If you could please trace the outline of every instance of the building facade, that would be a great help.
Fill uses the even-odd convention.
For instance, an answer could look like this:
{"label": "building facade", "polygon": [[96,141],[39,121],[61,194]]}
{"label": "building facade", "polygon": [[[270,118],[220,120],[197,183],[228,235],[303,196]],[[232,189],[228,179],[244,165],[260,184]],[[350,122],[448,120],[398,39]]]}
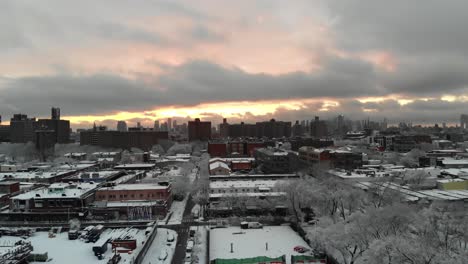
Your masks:
{"label": "building facade", "polygon": [[211,122],[207,121],[202,121],[198,118],[197,118],[193,121],[189,121],[188,124],[188,137],[189,141],[194,141],[198,140],[202,141],[206,141],[211,139]]}
{"label": "building facade", "polygon": [[153,145],[158,144],[159,140],[168,139],[168,132],[158,131],[129,131],[125,132],[115,131],[101,131],[94,129],[87,131],[82,131],[80,134],[80,145],[90,145],[113,148],[124,148],[122,149],[138,148],[146,151],[151,149]]}

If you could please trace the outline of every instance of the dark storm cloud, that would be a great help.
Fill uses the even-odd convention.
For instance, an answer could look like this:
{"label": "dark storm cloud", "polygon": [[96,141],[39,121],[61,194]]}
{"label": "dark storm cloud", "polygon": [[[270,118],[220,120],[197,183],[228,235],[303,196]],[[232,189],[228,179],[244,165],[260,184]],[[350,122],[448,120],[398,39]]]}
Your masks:
{"label": "dark storm cloud", "polygon": [[468,25],[466,14],[468,7],[468,2],[460,0],[438,1],[439,0],[415,1],[396,0],[392,1],[361,1],[357,0],[343,1],[334,0],[326,2],[335,22],[333,29],[336,34],[337,45],[343,49],[352,52],[362,52],[380,50],[388,51],[396,57],[397,63],[397,70],[392,73],[383,73],[380,77],[382,84],[392,92],[416,95],[434,95],[458,90],[468,86],[468,62],[465,58],[468,54],[468,34],[464,33]]}
{"label": "dark storm cloud", "polygon": [[467,27],[466,13],[468,2],[461,0],[453,0],[441,1],[437,0],[415,1],[396,0],[392,1],[352,0],[344,1],[332,0],[326,2],[329,6],[330,12],[335,18],[337,22],[335,29],[341,45],[347,50],[371,50],[376,48],[390,50],[410,56],[414,54],[436,54],[467,52],[468,35],[463,33]]}
{"label": "dark storm cloud", "polygon": [[370,95],[380,95],[386,92],[379,87],[372,65],[361,61],[331,58],[321,71],[313,73],[298,72],[280,75],[256,74],[250,74],[236,68],[227,69],[206,61],[194,61],[175,68],[169,73],[160,78],[159,83],[162,87],[167,87],[168,91],[166,95],[169,101],[178,101],[185,104],[214,101],[239,100],[279,99],[292,98],[335,97],[348,97]]}
{"label": "dark storm cloud", "polygon": [[51,106],[59,106],[63,108],[63,113],[67,115],[94,114],[118,110],[139,110],[157,105],[161,102],[160,98],[157,93],[147,87],[141,82],[128,80],[117,76],[107,75],[80,76],[74,76],[68,75],[37,77],[31,77],[15,79],[11,79],[5,82],[3,88],[0,88],[1,96],[0,112],[11,114],[15,112],[19,112],[42,115],[46,114]]}
{"label": "dark storm cloud", "polygon": [[126,79],[115,75],[63,75],[11,79],[4,83],[2,91],[2,100],[9,103],[15,107],[0,106],[0,110],[11,114],[13,110],[29,113],[41,112],[53,105],[62,105],[67,112],[74,115],[94,114],[116,110],[146,110],[157,106],[178,104],[195,105],[204,102],[209,102],[245,100],[259,100],[293,98],[334,97],[346,98],[346,97],[384,94],[378,87],[372,67],[368,64],[358,61],[351,60],[331,59],[324,70],[316,73],[294,73],[275,76],[266,74],[250,74],[236,68],[227,68],[205,61],[193,61],[177,67],[167,69],[168,73],[147,82]]}

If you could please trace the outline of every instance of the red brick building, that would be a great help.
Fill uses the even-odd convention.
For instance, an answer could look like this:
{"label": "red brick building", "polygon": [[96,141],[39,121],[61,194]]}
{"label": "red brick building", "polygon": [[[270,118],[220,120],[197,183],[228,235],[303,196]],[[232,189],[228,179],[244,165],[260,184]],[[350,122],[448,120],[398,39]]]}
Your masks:
{"label": "red brick building", "polygon": [[120,216],[124,215],[128,220],[153,219],[158,216],[165,216],[169,209],[172,203],[172,190],[171,185],[147,184],[122,184],[111,187],[100,188],[100,189],[96,191],[95,200],[96,209],[94,213],[104,215],[118,212]]}
{"label": "red brick building", "polygon": [[193,121],[189,121],[188,124],[188,137],[189,141],[194,141],[198,140],[202,141],[206,141],[211,139],[211,122],[207,121],[201,121],[199,120],[201,119],[197,118]]}
{"label": "red brick building", "polygon": [[209,153],[211,157],[226,157],[228,153],[227,148],[227,143],[223,142],[209,142],[208,145],[208,153]]}

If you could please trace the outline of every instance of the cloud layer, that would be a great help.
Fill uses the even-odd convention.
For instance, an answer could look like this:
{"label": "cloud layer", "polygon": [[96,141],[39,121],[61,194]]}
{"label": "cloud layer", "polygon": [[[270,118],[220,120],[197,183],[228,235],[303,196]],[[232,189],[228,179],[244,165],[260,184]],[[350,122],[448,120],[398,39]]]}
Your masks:
{"label": "cloud layer", "polygon": [[[248,102],[251,112],[240,106],[237,115],[229,111],[231,118],[251,120],[275,117],[291,120],[311,118],[315,115],[330,117],[343,112],[351,118],[383,118],[419,122],[454,122],[461,113],[467,113],[468,77],[468,35],[464,33],[468,21],[464,12],[468,7],[468,2],[456,0],[442,1],[431,0],[421,3],[399,0],[387,2],[350,0],[345,2],[336,0],[283,2],[266,0],[225,2],[211,1],[99,1],[64,2],[57,0],[37,1],[7,0],[0,2],[0,112],[5,118],[17,112],[38,116],[48,115],[50,106],[59,106],[68,117],[89,121],[93,119],[111,122],[113,118],[149,121],[172,114],[187,119],[203,113],[206,118],[221,119],[222,108],[231,107],[233,102]],[[285,102],[292,107],[281,107],[279,102]],[[221,107],[219,111],[213,110],[213,106]],[[201,106],[206,107],[206,112],[200,111]]]}

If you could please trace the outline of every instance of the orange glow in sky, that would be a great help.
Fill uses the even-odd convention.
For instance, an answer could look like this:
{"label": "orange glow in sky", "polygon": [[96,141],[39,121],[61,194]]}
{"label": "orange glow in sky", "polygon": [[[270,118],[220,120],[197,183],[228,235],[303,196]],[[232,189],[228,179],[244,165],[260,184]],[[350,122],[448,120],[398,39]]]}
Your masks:
{"label": "orange glow in sky", "polygon": [[[66,116],[65,118],[76,124],[86,122],[91,123],[96,121],[113,120],[129,120],[139,118],[145,118],[155,120],[165,119],[170,117],[189,118],[193,118],[198,117],[203,118],[215,115],[218,115],[226,118],[239,117],[246,115],[260,116],[275,113],[278,109],[293,110],[298,110],[308,108],[307,104],[318,100],[305,99],[303,100],[288,100],[250,101],[231,102],[209,103],[205,103],[193,106],[171,106],[163,107],[148,111],[140,112],[120,112],[103,115]],[[327,107],[335,105],[333,101]],[[318,109],[311,109],[312,112]]]}

